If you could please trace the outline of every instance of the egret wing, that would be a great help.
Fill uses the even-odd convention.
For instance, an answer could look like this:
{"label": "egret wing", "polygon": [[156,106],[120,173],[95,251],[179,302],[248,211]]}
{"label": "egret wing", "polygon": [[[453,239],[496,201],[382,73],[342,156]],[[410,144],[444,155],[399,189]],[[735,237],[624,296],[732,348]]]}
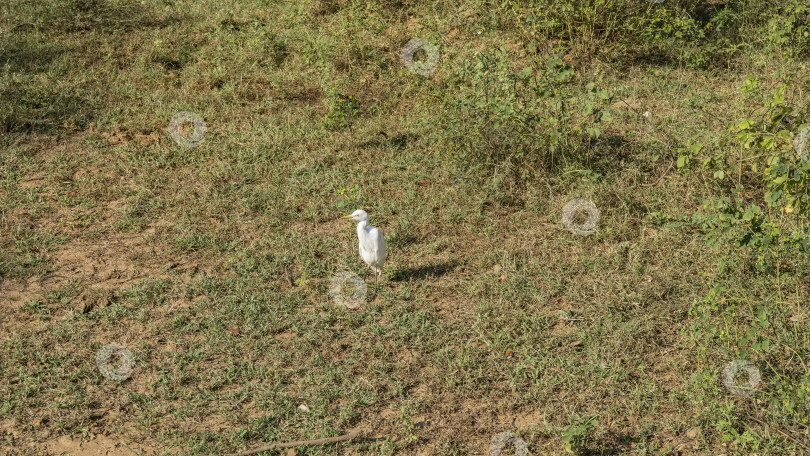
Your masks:
{"label": "egret wing", "polygon": [[382,231],[375,227],[369,227],[368,236],[365,243],[364,248],[370,255],[373,260],[373,264],[379,268],[381,268],[387,256],[387,249],[385,240]]}

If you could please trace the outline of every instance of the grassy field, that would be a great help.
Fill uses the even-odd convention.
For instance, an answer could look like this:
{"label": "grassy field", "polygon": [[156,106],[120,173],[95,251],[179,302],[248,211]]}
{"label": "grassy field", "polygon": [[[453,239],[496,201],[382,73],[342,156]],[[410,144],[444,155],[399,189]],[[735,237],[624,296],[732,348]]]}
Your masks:
{"label": "grassy field", "polygon": [[[200,455],[234,453],[277,442],[325,438],[360,430],[363,438],[263,454],[334,455],[485,455],[497,434],[512,431],[534,455],[810,455],[810,159],[802,139],[810,120],[810,7],[803,1],[544,0],[540,1],[277,0],[11,0],[0,7],[0,452],[10,455]],[[363,273],[354,224],[338,218],[362,207],[387,237],[389,254],[376,297],[370,291],[358,309],[343,308],[330,294],[330,282],[341,272]],[[562,208],[573,199],[590,200],[599,211],[595,232],[584,236],[566,228]],[[131,352],[133,371],[116,380],[99,369],[96,356],[109,343]],[[180,111],[198,114],[207,130],[181,125],[178,138],[169,122]],[[748,371],[724,383],[722,372],[737,359],[748,363]],[[401,52],[415,38],[423,40],[411,63]]]}

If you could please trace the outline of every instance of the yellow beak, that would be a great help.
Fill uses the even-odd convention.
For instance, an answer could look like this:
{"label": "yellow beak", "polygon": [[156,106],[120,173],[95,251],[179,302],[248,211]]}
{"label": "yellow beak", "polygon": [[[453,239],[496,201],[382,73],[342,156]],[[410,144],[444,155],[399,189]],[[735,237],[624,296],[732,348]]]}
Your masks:
{"label": "yellow beak", "polygon": [[348,219],[352,218],[352,215],[346,215],[339,218],[343,219]]}

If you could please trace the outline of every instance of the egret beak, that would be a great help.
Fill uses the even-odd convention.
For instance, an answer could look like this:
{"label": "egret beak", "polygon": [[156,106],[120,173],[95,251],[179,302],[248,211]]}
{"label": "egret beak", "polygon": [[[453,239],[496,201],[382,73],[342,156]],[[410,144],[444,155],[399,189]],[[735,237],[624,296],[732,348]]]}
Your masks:
{"label": "egret beak", "polygon": [[339,218],[343,219],[351,219],[352,217],[352,215],[346,215]]}

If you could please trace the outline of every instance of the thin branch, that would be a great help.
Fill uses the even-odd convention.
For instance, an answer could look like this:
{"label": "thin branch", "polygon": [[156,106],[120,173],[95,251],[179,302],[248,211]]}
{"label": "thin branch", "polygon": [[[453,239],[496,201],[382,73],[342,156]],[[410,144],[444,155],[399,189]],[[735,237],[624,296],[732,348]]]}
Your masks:
{"label": "thin branch", "polygon": [[289,268],[285,264],[284,268],[286,277],[291,287],[296,287],[296,284],[294,280],[293,275]]}
{"label": "thin branch", "polygon": [[361,431],[357,430],[340,436],[310,440],[289,442],[287,443],[276,443],[263,447],[252,450],[232,454],[227,456],[247,456],[278,448],[287,448],[305,445],[313,445],[339,442],[352,440],[360,435]]}
{"label": "thin branch", "polygon": [[[776,426],[775,430],[796,443],[802,447],[810,453],[810,448],[795,437],[784,431],[783,431]],[[766,428],[769,426],[753,416],[749,414],[746,414],[748,418],[749,418]]]}
{"label": "thin branch", "polygon": [[674,162],[675,161],[671,161],[669,166],[665,172],[657,179],[657,181],[651,184],[642,184],[641,187],[649,187],[654,186],[661,182],[662,179],[667,176],[667,174],[670,170],[671,169]]}

